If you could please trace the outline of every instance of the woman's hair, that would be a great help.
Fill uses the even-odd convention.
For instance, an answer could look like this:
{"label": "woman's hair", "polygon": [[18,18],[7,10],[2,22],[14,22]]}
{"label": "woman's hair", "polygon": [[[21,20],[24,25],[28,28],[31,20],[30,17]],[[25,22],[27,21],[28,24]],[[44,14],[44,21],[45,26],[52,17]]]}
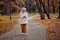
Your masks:
{"label": "woman's hair", "polygon": [[26,8],[24,7],[22,7],[21,10],[26,10]]}

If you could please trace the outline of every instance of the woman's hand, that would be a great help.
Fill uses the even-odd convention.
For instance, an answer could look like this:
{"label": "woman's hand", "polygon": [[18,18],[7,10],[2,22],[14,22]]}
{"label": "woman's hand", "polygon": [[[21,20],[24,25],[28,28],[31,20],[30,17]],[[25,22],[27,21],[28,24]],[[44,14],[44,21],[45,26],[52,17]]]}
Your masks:
{"label": "woman's hand", "polygon": [[22,17],[25,18],[26,18],[26,16]]}

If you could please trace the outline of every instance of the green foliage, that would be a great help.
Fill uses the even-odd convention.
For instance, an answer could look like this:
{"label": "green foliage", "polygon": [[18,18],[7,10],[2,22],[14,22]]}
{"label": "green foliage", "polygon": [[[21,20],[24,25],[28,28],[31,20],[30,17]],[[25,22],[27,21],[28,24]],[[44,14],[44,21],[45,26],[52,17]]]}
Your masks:
{"label": "green foliage", "polygon": [[8,19],[7,18],[3,16],[0,16],[0,21],[4,21]]}

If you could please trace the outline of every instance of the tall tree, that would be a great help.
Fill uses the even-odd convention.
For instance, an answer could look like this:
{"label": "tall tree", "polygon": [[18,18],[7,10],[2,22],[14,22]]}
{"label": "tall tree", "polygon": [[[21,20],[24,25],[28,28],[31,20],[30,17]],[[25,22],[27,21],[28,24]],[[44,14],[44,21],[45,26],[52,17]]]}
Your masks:
{"label": "tall tree", "polygon": [[59,8],[58,6],[59,10],[59,17],[58,17],[60,20],[60,0],[59,1]]}
{"label": "tall tree", "polygon": [[55,10],[54,1],[56,0],[52,0],[53,12],[55,15]]}
{"label": "tall tree", "polygon": [[[47,11],[45,13],[47,16],[49,20],[50,18],[49,8],[50,4],[49,6],[49,0],[45,0],[45,10],[43,11]],[[47,2],[46,3],[46,1],[47,1]]]}
{"label": "tall tree", "polygon": [[[41,13],[41,11],[42,9],[41,8],[43,8],[44,13],[46,13],[47,16],[49,20],[50,19],[48,11],[45,9],[45,4],[42,2],[42,0],[38,0],[38,1],[36,0],[39,9],[40,8],[40,9],[38,10],[40,13],[41,14],[41,19],[46,19],[44,18],[44,15],[42,15],[43,13]],[[40,7],[42,5],[42,7]],[[39,3],[38,3],[39,2]],[[40,5],[40,6],[39,6]]]}
{"label": "tall tree", "polygon": [[43,1],[41,0],[40,1],[41,1],[41,2],[39,2],[39,0],[37,0],[35,0],[37,5],[38,11],[40,15],[41,19],[45,19],[43,14],[42,5],[41,3]]}

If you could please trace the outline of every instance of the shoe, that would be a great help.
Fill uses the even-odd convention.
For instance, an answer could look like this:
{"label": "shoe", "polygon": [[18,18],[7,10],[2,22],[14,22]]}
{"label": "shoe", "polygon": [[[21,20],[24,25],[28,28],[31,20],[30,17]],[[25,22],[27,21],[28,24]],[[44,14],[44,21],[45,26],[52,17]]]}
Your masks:
{"label": "shoe", "polygon": [[22,33],[23,36],[25,33]]}
{"label": "shoe", "polygon": [[23,33],[26,35],[27,35],[27,33]]}
{"label": "shoe", "polygon": [[22,35],[27,35],[27,33],[22,33]]}

